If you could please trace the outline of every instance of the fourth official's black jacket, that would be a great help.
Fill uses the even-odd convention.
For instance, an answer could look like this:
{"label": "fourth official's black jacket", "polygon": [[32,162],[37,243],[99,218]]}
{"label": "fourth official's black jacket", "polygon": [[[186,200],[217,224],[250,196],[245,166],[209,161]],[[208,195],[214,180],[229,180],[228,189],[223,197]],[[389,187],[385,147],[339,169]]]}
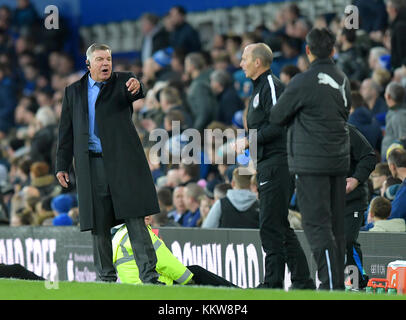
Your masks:
{"label": "fourth official's black jacket", "polygon": [[257,129],[257,152],[258,168],[267,165],[287,165],[286,136],[286,131],[285,127],[275,124],[271,124],[269,119],[271,108],[275,105],[277,100],[284,90],[284,84],[269,70],[260,75],[257,79],[253,80],[253,92],[249,103],[247,115],[247,126],[249,130]]}

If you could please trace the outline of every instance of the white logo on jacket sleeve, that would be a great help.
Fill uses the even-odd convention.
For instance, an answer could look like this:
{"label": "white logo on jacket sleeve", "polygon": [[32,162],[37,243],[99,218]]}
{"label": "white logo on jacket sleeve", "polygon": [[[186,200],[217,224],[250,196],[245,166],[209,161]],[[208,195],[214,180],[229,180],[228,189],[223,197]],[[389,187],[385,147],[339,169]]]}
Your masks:
{"label": "white logo on jacket sleeve", "polygon": [[259,103],[259,93],[257,93],[254,98],[253,101],[253,107],[256,108],[258,107]]}
{"label": "white logo on jacket sleeve", "polygon": [[327,74],[323,73],[319,73],[318,76],[319,82],[317,83],[321,84],[325,84],[330,86],[335,89],[339,90],[343,98],[345,105],[346,108],[347,106],[347,99],[345,93],[345,87],[346,81],[345,77],[344,80],[343,85],[340,86],[332,77]]}

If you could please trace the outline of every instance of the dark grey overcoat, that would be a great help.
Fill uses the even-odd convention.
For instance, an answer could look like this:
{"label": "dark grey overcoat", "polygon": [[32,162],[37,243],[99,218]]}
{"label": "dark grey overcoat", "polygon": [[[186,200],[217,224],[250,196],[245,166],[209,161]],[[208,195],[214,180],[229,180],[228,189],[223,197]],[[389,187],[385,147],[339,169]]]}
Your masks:
{"label": "dark grey overcoat", "polygon": [[[133,74],[126,72],[113,72],[111,77],[102,88],[96,101],[96,121],[102,146],[106,177],[110,188],[116,220],[159,213],[160,211],[155,188],[147,160],[139,137],[132,121],[132,102],[144,96],[143,88],[135,95],[131,95],[125,84]],[[81,231],[93,229],[93,205],[89,165],[88,144],[89,133],[88,110],[88,72],[80,80],[68,86],[65,90],[59,129],[56,165],[56,171],[69,171],[74,160],[79,207],[80,227]]]}

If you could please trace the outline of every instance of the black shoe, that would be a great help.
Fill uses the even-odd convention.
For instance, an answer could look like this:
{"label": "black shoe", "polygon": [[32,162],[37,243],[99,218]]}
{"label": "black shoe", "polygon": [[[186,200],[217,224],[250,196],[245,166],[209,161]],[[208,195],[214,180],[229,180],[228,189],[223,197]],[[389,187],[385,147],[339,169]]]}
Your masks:
{"label": "black shoe", "polygon": [[283,288],[283,286],[279,285],[271,285],[268,283],[261,283],[255,288],[260,289],[278,289],[282,290]]}
{"label": "black shoe", "polygon": [[316,287],[313,280],[311,279],[307,279],[309,280],[301,282],[295,281],[289,289],[290,290],[315,290],[316,288]]}

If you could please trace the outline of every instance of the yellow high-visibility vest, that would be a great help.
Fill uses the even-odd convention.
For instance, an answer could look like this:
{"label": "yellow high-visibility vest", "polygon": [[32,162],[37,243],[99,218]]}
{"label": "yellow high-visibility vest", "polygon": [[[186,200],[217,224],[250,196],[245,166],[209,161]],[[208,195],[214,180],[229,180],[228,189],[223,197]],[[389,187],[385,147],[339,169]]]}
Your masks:
{"label": "yellow high-visibility vest", "polygon": [[[174,281],[179,284],[185,285],[193,278],[193,273],[176,258],[161,239],[153,232],[150,226],[147,226],[156,253],[157,259],[156,270],[160,276],[159,277],[159,281],[163,282],[167,285],[172,285]],[[113,238],[113,263],[116,269],[119,278],[122,283],[143,284],[139,277],[139,271],[134,256],[126,226],[124,224],[116,233]]]}

